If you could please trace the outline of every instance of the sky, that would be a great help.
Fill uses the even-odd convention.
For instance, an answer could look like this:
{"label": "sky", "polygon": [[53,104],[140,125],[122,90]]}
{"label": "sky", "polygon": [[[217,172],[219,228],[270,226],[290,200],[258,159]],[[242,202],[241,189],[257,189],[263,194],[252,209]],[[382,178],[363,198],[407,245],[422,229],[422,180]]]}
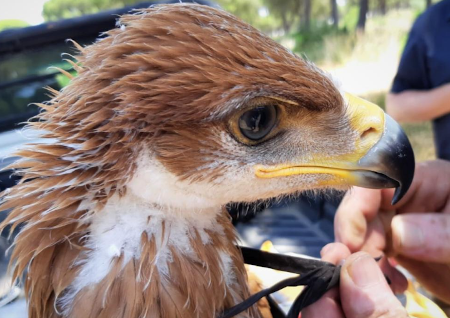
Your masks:
{"label": "sky", "polygon": [[0,0],[0,20],[9,19],[17,19],[25,21],[31,25],[39,24],[44,22],[42,15],[43,4],[49,0]]}

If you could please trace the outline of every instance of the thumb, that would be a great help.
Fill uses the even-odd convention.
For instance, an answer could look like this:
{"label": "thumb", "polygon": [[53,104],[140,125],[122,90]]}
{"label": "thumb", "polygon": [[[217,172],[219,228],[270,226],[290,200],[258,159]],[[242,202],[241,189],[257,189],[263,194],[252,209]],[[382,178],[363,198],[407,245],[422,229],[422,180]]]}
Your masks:
{"label": "thumb", "polygon": [[394,295],[386,281],[384,276],[375,260],[368,254],[363,252],[359,252],[350,256],[343,265],[341,273],[340,290],[341,302],[346,318],[404,318],[408,317],[406,311]]}
{"label": "thumb", "polygon": [[396,253],[412,258],[423,261],[428,261],[442,263],[446,263],[450,262],[450,227],[450,215],[433,213],[419,214],[410,214],[398,215],[393,218],[392,225],[392,231],[393,247]]}

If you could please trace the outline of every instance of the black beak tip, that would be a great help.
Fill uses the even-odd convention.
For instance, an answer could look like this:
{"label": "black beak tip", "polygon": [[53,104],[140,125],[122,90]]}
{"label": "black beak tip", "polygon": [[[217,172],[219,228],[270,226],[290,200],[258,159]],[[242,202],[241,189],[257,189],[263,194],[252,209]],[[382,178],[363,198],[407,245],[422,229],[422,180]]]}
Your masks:
{"label": "black beak tip", "polygon": [[407,190],[405,192],[405,189],[401,186],[400,186],[395,189],[395,190],[393,198],[391,202],[392,205],[394,205],[398,203],[403,197],[406,194]]}
{"label": "black beak tip", "polygon": [[414,177],[415,163],[414,153],[409,140],[405,133],[399,124],[388,115],[386,113],[385,129],[384,134],[378,142],[359,162],[360,166],[378,174],[376,178],[371,175],[370,182],[373,188],[396,188],[392,201],[392,205],[398,203],[408,191]]}
{"label": "black beak tip", "polygon": [[401,141],[399,144],[402,149],[400,149],[398,158],[395,163],[398,168],[397,175],[399,176],[396,179],[399,184],[395,191],[391,204],[394,205],[400,201],[408,191],[411,184],[413,180],[415,168],[415,159],[413,150],[408,139],[404,133],[402,135]]}

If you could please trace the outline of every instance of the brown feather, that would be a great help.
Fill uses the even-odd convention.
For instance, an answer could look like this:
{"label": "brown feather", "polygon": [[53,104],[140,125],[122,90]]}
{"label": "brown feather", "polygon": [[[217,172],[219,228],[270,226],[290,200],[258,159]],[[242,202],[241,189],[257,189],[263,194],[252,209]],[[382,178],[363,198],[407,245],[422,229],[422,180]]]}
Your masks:
{"label": "brown feather", "polygon": [[[107,317],[154,317],[153,313],[158,312],[161,318],[204,317],[213,317],[226,308],[234,305],[237,297],[242,300],[250,295],[246,287],[246,274],[239,250],[233,244],[235,238],[232,228],[225,230],[226,235],[219,239],[218,233],[209,233],[215,237],[215,243],[204,245],[193,237],[197,259],[182,256],[172,247],[173,259],[169,266],[169,276],[162,276],[154,267],[154,259],[157,252],[153,239],[144,234],[141,237],[141,254],[140,259],[132,259],[123,267],[121,259],[114,260],[113,266],[107,276],[97,285],[84,288],[76,297],[70,317],[100,318]],[[236,261],[232,270],[237,278],[236,283],[228,287],[223,280],[219,251],[225,251],[234,257]],[[248,312],[244,313],[238,317],[253,318],[260,317],[255,309],[251,308]],[[217,222],[232,227],[225,213],[218,218]],[[129,279],[133,277],[141,277],[138,279]]]}

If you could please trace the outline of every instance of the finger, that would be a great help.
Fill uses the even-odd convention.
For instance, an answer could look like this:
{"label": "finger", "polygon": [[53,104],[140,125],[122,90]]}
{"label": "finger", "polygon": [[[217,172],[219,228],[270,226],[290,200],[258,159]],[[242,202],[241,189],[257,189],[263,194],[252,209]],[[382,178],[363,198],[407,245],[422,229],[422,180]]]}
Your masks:
{"label": "finger", "polygon": [[335,231],[336,241],[341,242],[347,246],[348,246],[351,251],[356,251],[360,249],[364,242],[367,230],[367,225],[376,215],[380,207],[381,196],[381,192],[377,190],[354,187],[346,195],[342,201],[337,211],[335,219]]}
{"label": "finger", "polygon": [[384,212],[380,212],[380,216],[376,218],[369,223],[367,227],[367,232],[364,238],[364,244],[360,247],[360,251],[364,251],[370,254],[374,257],[378,257],[383,254],[386,247],[386,234],[384,225],[382,221],[381,214]]}
{"label": "finger", "polygon": [[[388,277],[391,282],[390,286],[393,292],[397,294],[402,293],[407,289],[408,283],[406,277],[391,264],[387,257],[383,257],[378,263],[379,266],[384,274]],[[330,243],[324,247],[321,251],[321,255],[323,260],[330,262],[334,264],[338,264],[342,260],[347,258],[350,254],[350,252],[346,246],[340,243]],[[381,252],[379,250],[377,254],[370,254],[375,257],[381,256]]]}
{"label": "finger", "polygon": [[[384,210],[393,210],[394,208],[395,207],[391,204],[393,196],[394,196],[395,189],[391,188],[387,189],[382,189],[381,192],[381,201],[380,208]],[[404,198],[401,199],[400,203],[404,201]]]}
{"label": "finger", "polygon": [[399,294],[404,292],[407,288],[408,286],[408,282],[405,276],[398,270],[393,266],[391,264],[387,257],[383,257],[378,263],[378,264],[385,276],[389,279],[391,283],[390,285],[391,289],[395,294]]}
{"label": "finger", "polygon": [[427,213],[425,214],[408,214],[395,216],[392,222],[393,247],[396,253],[413,258],[418,260],[442,263],[446,263],[450,262],[450,215],[444,214]]}
{"label": "finger", "polygon": [[[311,305],[305,308],[302,312],[301,318],[321,318],[325,317],[336,318],[345,318],[345,317],[340,306],[338,289],[334,288],[323,295],[318,301]],[[325,246],[320,252],[323,260],[336,264],[350,255],[349,249],[344,245],[340,243],[330,243]]]}
{"label": "finger", "polygon": [[342,310],[340,305],[339,298],[338,290],[339,289],[335,288],[325,293],[323,297],[316,302],[302,310],[301,318],[321,318],[325,317],[330,318],[345,318]]}
{"label": "finger", "polygon": [[383,274],[374,259],[368,254],[363,252],[359,252],[350,256],[343,265],[341,273],[340,288],[340,294],[342,307],[346,318],[377,318],[381,317],[386,318],[406,318],[408,316],[405,310],[392,292]]}
{"label": "finger", "polygon": [[393,217],[396,215],[394,210],[383,211],[385,210],[381,211],[380,210],[379,216],[380,222],[382,226],[383,242],[382,247],[385,255],[390,256],[394,256],[395,252],[392,245],[392,228],[391,226]]}
{"label": "finger", "polygon": [[344,244],[340,243],[332,243],[328,244],[322,249],[320,253],[323,260],[331,263],[336,264],[340,262],[342,260],[347,258],[351,254],[349,249]]}
{"label": "finger", "polygon": [[414,178],[409,190],[401,201],[396,206],[399,212],[399,213],[420,212],[441,212],[448,200],[448,195],[450,192],[450,178],[447,177],[450,173],[450,164],[448,161],[439,160],[417,163]]}

